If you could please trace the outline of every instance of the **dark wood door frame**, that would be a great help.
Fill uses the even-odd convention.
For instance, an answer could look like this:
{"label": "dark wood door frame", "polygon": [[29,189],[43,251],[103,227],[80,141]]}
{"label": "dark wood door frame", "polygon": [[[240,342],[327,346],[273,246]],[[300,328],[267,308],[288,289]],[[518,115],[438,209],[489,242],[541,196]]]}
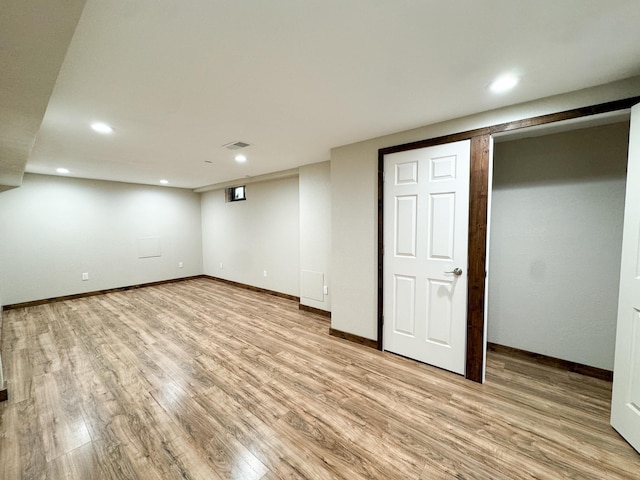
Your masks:
{"label": "dark wood door frame", "polygon": [[379,351],[383,349],[383,246],[384,220],[383,216],[384,198],[384,157],[388,154],[422,148],[464,140],[471,140],[470,168],[468,268],[466,363],[465,378],[481,383],[484,359],[485,296],[487,228],[490,153],[489,148],[491,136],[498,133],[583,117],[628,109],[640,102],[640,96],[620,100],[514,121],[462,132],[379,149],[378,154],[378,332],[377,343]]}

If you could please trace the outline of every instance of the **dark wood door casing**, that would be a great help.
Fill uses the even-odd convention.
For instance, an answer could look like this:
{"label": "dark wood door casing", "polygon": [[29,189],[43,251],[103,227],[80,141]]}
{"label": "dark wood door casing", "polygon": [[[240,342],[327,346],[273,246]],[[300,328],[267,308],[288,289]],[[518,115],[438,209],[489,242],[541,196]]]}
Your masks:
{"label": "dark wood door casing", "polygon": [[378,154],[378,331],[377,345],[379,350],[383,350],[383,267],[384,247],[383,243],[384,223],[383,213],[384,201],[384,156],[388,154],[427,147],[464,140],[471,140],[469,210],[467,320],[466,368],[465,378],[482,384],[484,361],[485,297],[486,279],[488,199],[489,191],[490,139],[493,134],[583,117],[628,109],[640,102],[640,96],[629,98],[506,123],[429,139],[379,149]]}
{"label": "dark wood door casing", "polygon": [[478,382],[482,382],[484,355],[484,323],[485,301],[487,245],[489,176],[490,153],[489,149],[490,141],[490,134],[471,137],[471,147],[469,199],[468,260],[467,319],[467,336],[465,377]]}

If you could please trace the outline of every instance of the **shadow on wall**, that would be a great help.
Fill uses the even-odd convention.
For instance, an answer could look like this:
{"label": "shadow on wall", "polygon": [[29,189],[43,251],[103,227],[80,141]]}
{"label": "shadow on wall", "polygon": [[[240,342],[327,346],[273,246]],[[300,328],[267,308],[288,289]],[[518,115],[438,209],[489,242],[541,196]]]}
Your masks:
{"label": "shadow on wall", "polygon": [[[620,178],[621,172],[625,172],[628,147],[629,121],[600,127],[588,128],[545,136],[545,141],[541,142],[539,136],[513,141],[497,141],[494,148],[494,170],[493,189],[516,187],[520,185],[534,186],[538,184],[548,185],[615,178]],[[597,151],[602,143],[611,145],[607,162],[603,162],[600,157],[585,156],[582,162],[565,161],[573,156],[576,144],[582,144],[586,149]],[[512,158],[525,150],[528,161],[515,163],[501,160]]]}

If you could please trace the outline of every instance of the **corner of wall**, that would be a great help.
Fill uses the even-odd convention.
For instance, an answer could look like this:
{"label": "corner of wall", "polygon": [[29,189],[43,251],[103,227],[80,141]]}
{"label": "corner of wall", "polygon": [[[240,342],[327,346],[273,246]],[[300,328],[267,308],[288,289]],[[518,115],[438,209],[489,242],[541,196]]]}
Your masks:
{"label": "corner of wall", "polygon": [[332,295],[330,262],[331,258],[331,194],[330,161],[299,167],[300,240],[300,304],[324,311],[331,312],[331,301]]}

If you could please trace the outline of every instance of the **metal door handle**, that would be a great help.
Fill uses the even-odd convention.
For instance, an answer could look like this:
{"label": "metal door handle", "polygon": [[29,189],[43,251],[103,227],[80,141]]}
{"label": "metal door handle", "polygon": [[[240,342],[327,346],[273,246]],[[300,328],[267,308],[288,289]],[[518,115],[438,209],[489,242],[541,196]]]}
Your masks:
{"label": "metal door handle", "polygon": [[447,274],[451,274],[451,273],[457,276],[458,276],[462,275],[463,271],[459,268],[456,268],[453,271],[443,272]]}

